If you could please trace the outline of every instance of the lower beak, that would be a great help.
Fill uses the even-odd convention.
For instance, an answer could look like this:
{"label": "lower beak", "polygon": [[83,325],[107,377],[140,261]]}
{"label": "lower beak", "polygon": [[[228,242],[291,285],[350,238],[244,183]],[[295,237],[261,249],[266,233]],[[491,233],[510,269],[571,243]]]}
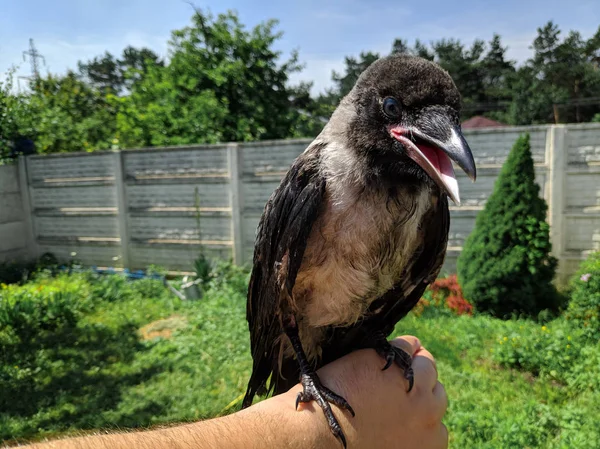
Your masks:
{"label": "lower beak", "polygon": [[470,148],[458,126],[453,124],[450,119],[440,114],[435,114],[428,118],[425,114],[421,119],[418,127],[390,126],[389,130],[392,136],[403,144],[409,157],[415,161],[458,206],[460,199],[458,185],[452,165],[452,161],[458,164],[474,182],[476,178],[476,168],[474,159]]}

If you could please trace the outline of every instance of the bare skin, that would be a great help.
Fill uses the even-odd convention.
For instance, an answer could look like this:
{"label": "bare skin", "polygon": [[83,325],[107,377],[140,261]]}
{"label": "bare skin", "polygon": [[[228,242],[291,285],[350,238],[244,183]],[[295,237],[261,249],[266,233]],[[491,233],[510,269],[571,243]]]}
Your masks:
{"label": "bare skin", "polygon": [[[357,413],[354,418],[335,406],[334,411],[346,435],[349,448],[396,448],[443,449],[448,447],[448,433],[441,421],[447,407],[447,397],[442,384],[438,382],[434,358],[414,336],[404,336],[391,342],[413,355],[414,388],[407,394],[407,383],[398,367],[394,365],[385,371],[381,370],[382,358],[372,349],[357,351],[320,369],[318,373],[324,384],[345,397]],[[265,449],[282,447],[304,449],[329,448],[338,449],[342,446],[331,433],[318,406],[313,403],[300,404],[297,412],[294,408],[296,396],[303,389],[299,383],[288,392],[266,400],[246,409],[228,416],[191,424],[140,432],[88,436],[31,445],[28,449],[126,449],[139,448],[148,449],[211,448],[222,449],[237,448]]]}

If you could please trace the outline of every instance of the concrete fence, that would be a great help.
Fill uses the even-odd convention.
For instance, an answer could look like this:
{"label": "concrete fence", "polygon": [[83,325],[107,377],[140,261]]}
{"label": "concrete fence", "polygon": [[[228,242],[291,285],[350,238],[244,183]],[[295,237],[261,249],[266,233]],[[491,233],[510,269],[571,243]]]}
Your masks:
{"label": "concrete fence", "polygon": [[[264,205],[295,157],[305,149],[310,140],[286,140],[267,142],[128,150],[124,151],[22,157],[16,166],[0,166],[0,260],[38,256],[47,251],[62,259],[74,257],[89,265],[141,268],[155,263],[173,270],[190,271],[202,245],[208,254],[217,257],[232,257],[237,264],[251,262],[256,228]],[[560,259],[559,276],[562,281],[575,270],[580,261],[589,251],[600,248],[600,124],[587,124],[491,129],[465,132],[475,156],[478,167],[478,180],[474,184],[458,169],[457,173],[463,205],[451,207],[451,229],[445,271],[452,272],[465,239],[474,227],[475,219],[490,194],[499,171],[517,137],[524,132],[530,133],[537,180],[548,203],[554,253]]]}
{"label": "concrete fence", "polygon": [[21,195],[22,190],[26,190],[24,175],[19,169],[25,166],[9,165],[0,167],[0,261],[26,259],[32,254],[33,234],[30,225],[30,219],[28,198]]}

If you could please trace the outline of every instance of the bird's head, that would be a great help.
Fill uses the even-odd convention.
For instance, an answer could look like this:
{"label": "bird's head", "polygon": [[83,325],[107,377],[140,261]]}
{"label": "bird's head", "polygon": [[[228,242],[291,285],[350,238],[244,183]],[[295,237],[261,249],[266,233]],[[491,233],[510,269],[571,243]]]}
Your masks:
{"label": "bird's head", "polygon": [[[404,55],[393,55],[376,61],[361,75],[353,89],[343,101],[342,115],[346,120],[346,131],[349,143],[354,150],[366,158],[370,166],[377,172],[400,178],[408,177],[418,182],[437,186],[456,203],[460,201],[458,187],[451,160],[456,162],[474,182],[477,175],[473,155],[461,131],[459,119],[460,105],[460,94],[449,74],[436,64],[422,58]],[[347,110],[353,111],[349,117]]]}

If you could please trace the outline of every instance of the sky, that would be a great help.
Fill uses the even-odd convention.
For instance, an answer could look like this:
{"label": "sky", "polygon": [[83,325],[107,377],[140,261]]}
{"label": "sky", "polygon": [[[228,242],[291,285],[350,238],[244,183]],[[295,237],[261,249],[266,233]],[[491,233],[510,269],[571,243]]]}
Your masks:
{"label": "sky", "polygon": [[[275,47],[287,55],[294,49],[299,50],[300,60],[306,68],[292,80],[314,81],[313,93],[321,92],[331,84],[331,72],[342,70],[344,56],[357,55],[362,51],[389,52],[394,38],[401,37],[413,44],[417,38],[427,43],[442,38],[455,38],[469,44],[476,38],[490,40],[494,33],[499,33],[511,59],[523,63],[531,54],[530,46],[538,28],[553,19],[565,34],[569,30],[579,30],[585,38],[590,37],[600,26],[600,0],[509,0],[497,1],[453,0],[416,1],[370,0],[307,0],[301,1],[251,0],[195,0],[195,5],[216,14],[231,9],[237,11],[243,24],[249,27],[272,18],[279,19],[278,29],[285,34]],[[23,51],[28,49],[29,39],[33,38],[39,51],[45,58],[46,65],[41,72],[63,73],[69,68],[76,69],[77,61],[90,59],[107,51],[117,55],[128,45],[149,47],[162,56],[168,56],[168,42],[172,30],[182,28],[190,23],[193,10],[184,0],[0,0],[0,74],[15,64],[20,66],[17,75],[29,75],[29,62],[23,62]]]}

